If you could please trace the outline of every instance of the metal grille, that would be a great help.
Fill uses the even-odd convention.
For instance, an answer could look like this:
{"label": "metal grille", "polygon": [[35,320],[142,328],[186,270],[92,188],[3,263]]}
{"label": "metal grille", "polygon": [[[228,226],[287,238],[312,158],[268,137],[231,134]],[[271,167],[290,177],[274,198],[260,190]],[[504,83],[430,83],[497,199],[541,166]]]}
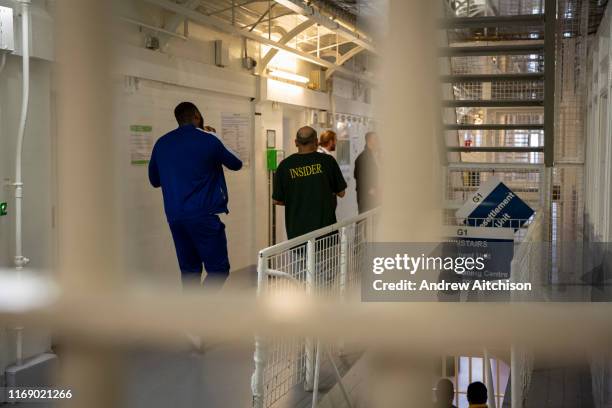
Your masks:
{"label": "metal grille", "polygon": [[448,36],[449,44],[472,41],[486,41],[531,40],[544,39],[542,26],[537,24],[531,25],[526,24],[518,25],[511,25],[497,26],[493,24],[483,24],[476,28],[453,28],[447,30]]}
{"label": "metal grille", "polygon": [[540,14],[544,13],[545,9],[544,0],[504,0],[498,2],[498,15],[519,15],[536,14]]}
{"label": "metal grille", "polygon": [[542,195],[542,170],[539,168],[510,168],[504,169],[502,164],[493,168],[489,168],[462,166],[459,168],[448,167],[447,171],[446,194],[447,201],[463,204],[480,186],[480,185],[493,176],[497,177],[512,190],[523,200],[535,209],[541,207]]}
{"label": "metal grille", "polygon": [[487,56],[455,56],[451,57],[451,73],[456,74],[499,74],[522,73],[536,73],[544,71],[544,61],[542,53],[534,53],[526,55],[509,55]]}
{"label": "metal grille", "polygon": [[584,224],[584,163],[586,87],[588,32],[588,1],[564,0],[558,3],[557,46],[556,52],[557,64],[556,76],[555,149],[555,168],[553,172],[553,193],[551,211],[551,238],[553,242],[572,241],[582,240]]}
{"label": "metal grille", "polygon": [[[367,242],[370,240],[374,211],[359,216],[263,250],[260,252],[258,292],[261,296],[289,296],[293,293],[307,294],[321,298],[329,297],[342,300],[349,299],[348,295],[356,292],[359,286]],[[257,338],[255,355],[256,369],[253,378],[254,405],[259,408],[270,407],[294,388],[302,384],[305,389],[312,390],[318,374],[319,350],[322,346],[313,339],[283,338],[267,339]],[[342,347],[329,347],[332,355],[341,353]]]}

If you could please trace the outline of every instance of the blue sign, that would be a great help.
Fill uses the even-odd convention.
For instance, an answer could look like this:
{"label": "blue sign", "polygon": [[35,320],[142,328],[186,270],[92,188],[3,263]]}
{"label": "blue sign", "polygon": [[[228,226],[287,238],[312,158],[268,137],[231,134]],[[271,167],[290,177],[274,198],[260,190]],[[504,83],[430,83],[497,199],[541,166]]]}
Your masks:
{"label": "blue sign", "polygon": [[505,228],[464,227],[460,226],[452,227],[446,227],[445,235],[449,237],[449,241],[444,246],[446,255],[454,257],[483,258],[485,266],[482,270],[467,271],[459,277],[463,280],[494,280],[509,279],[511,274],[511,263],[514,253],[514,230]]}
{"label": "blue sign", "polygon": [[493,227],[512,228],[517,229],[523,226],[534,214],[534,210],[528,205],[503,183],[499,179],[492,177],[484,183],[472,197],[457,211],[456,216],[465,220],[465,225],[481,227]]}

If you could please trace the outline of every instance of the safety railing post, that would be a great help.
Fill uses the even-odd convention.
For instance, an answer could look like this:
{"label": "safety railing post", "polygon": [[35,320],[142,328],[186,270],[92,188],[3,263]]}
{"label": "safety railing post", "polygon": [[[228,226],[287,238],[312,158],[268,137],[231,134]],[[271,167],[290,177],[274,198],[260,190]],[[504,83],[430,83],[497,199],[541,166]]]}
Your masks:
{"label": "safety railing post", "polygon": [[326,349],[327,356],[333,368],[334,372],[338,385],[342,393],[346,403],[347,408],[352,408],[352,403],[348,391],[344,385],[342,377],[338,368],[336,364],[333,359],[332,352]]}
{"label": "safety railing post", "polygon": [[374,239],[374,214],[370,214],[365,220],[366,224],[366,230],[365,237],[366,243],[371,243]]}
{"label": "safety railing post", "polygon": [[494,382],[493,377],[491,363],[489,354],[487,348],[484,351],[484,368],[485,372],[484,375],[485,385],[487,389],[488,393],[488,408],[497,408],[497,402],[495,396],[496,391]]}
{"label": "safety railing post", "polygon": [[312,403],[311,407],[316,408],[318,401],[319,378],[320,376],[320,351],[321,347],[320,340],[317,339],[316,346],[315,370],[314,375],[313,388]]}
{"label": "safety railing post", "polygon": [[347,226],[341,228],[340,233],[340,261],[339,259],[340,267],[340,286],[339,290],[340,294],[340,300],[344,303],[346,292],[347,281],[348,265],[348,247]]}
{"label": "safety railing post", "polygon": [[[306,291],[308,296],[312,296],[315,294],[316,276],[316,251],[315,238],[308,240],[306,250]],[[315,383],[316,368],[315,355],[315,346],[313,338],[306,338],[305,344],[306,364],[305,382],[304,387],[306,391],[312,391]]]}
{"label": "safety railing post", "polygon": [[[264,382],[264,372],[266,360],[266,347],[265,342],[262,336],[256,334],[255,341],[255,349],[254,356],[255,370],[252,377],[251,384],[253,400],[253,408],[264,408],[264,395],[265,391]],[[257,296],[260,297],[265,293],[265,286],[267,277],[268,259],[267,257],[260,254],[258,260],[258,264],[257,269],[258,273]]]}
{"label": "safety railing post", "polygon": [[[340,229],[340,251],[339,268],[340,272],[339,281],[339,289],[340,301],[345,303],[346,299],[346,295],[348,276],[348,266],[349,256],[347,228],[346,225]],[[338,342],[338,351],[340,355],[344,355],[344,342],[342,338]],[[355,226],[356,229],[356,223]]]}

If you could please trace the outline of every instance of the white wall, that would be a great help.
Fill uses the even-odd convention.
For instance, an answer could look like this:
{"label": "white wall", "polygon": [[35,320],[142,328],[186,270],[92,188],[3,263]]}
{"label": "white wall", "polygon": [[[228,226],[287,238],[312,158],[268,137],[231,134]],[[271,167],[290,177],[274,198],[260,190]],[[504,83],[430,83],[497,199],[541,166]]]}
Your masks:
{"label": "white wall", "polygon": [[[31,87],[29,117],[24,140],[23,178],[24,184],[23,215],[23,254],[32,260],[26,269],[39,274],[49,274],[54,261],[53,240],[54,234],[53,221],[54,185],[52,159],[53,145],[53,137],[51,67],[50,63],[39,59],[31,59]],[[9,56],[6,68],[0,76],[0,182],[0,201],[8,201],[8,215],[0,218],[0,269],[6,269],[6,273],[13,273],[14,239],[14,191],[4,186],[6,181],[14,179],[16,137],[21,103],[21,58],[14,56]],[[14,331],[9,328],[0,328],[0,376],[6,366],[15,363],[15,350]],[[24,357],[32,356],[49,349],[50,345],[49,336],[34,334],[29,328],[25,330]]]}
{"label": "white wall", "polygon": [[[174,107],[183,100],[193,101],[202,111],[206,124],[215,127],[221,135],[221,113],[242,113],[253,119],[252,104],[248,98],[140,79],[123,86],[117,102],[118,126],[115,134],[119,153],[117,166],[121,171],[119,198],[121,202],[122,222],[124,242],[122,246],[130,277],[140,277],[140,282],[178,282],[178,268],[173,245],[163,211],[161,191],[149,185],[146,165],[135,165],[130,163],[129,125],[149,125],[153,127],[153,138],[156,139],[177,127],[173,114]],[[221,217],[226,226],[232,271],[255,264],[254,229],[252,222],[254,215],[253,153],[251,145],[249,157],[242,158],[249,163],[239,172],[225,171],[229,192],[230,201],[229,205],[230,213]],[[250,124],[249,141],[253,142],[253,123]]]}
{"label": "white wall", "polygon": [[[230,216],[224,217],[230,242],[230,256],[233,270],[256,264],[256,251],[268,244],[268,176],[265,159],[266,129],[276,129],[279,147],[283,142],[283,109],[265,97],[256,106],[251,100],[259,95],[258,79],[241,66],[242,39],[191,23],[187,41],[171,37],[163,51],[150,51],[143,48],[145,31],[129,23],[117,23],[115,43],[121,46],[117,67],[117,114],[115,118],[116,132],[113,136],[117,142],[117,166],[121,171],[116,200],[122,205],[120,213],[124,233],[123,258],[133,277],[153,283],[178,284],[178,269],[170,235],[163,214],[160,192],[149,187],[144,168],[129,164],[125,126],[133,122],[150,121],[154,123],[156,137],[173,127],[171,107],[179,100],[192,99],[200,105],[209,123],[217,126],[221,111],[238,111],[252,114],[252,154],[250,167],[236,174],[227,174],[230,193]],[[40,273],[51,273],[55,258],[53,206],[55,202],[54,141],[54,90],[52,85],[53,31],[53,21],[46,9],[47,1],[33,2],[32,33],[32,73],[31,100],[24,150],[24,252],[31,260],[30,269]],[[15,140],[21,93],[20,58],[12,55],[0,80],[0,201],[9,201],[8,216],[0,218],[0,268],[12,268],[14,219],[12,191],[3,188],[4,180],[13,178]],[[122,15],[148,24],[160,26],[172,15],[160,9],[135,0],[119,2]],[[333,97],[344,112],[365,116],[369,106],[363,103],[363,96],[348,91],[351,85],[349,80],[338,87],[343,90]],[[287,102],[302,108],[331,109],[329,95],[304,89],[306,98],[277,93],[278,98],[290,98]],[[14,338],[12,330],[0,327],[0,376],[6,366],[14,363]],[[24,351],[26,358],[49,349],[49,336],[26,329]],[[213,40],[222,39],[229,48],[230,62],[226,68],[214,67]],[[153,85],[146,88],[132,89],[124,83],[127,77],[146,79]],[[249,55],[256,57],[261,53],[260,45],[250,40],[247,44]],[[306,74],[313,67],[309,64],[298,63],[299,73]],[[0,5],[14,5],[12,1],[0,0]],[[16,33],[20,27],[16,18]],[[21,46],[17,41],[17,56]],[[351,99],[357,95],[358,102]]]}
{"label": "white wall", "polygon": [[612,241],[612,126],[611,85],[609,81],[611,62],[611,44],[610,37],[612,28],[611,21],[610,8],[608,8],[596,35],[592,41],[589,53],[590,68],[588,81],[589,87],[587,106],[587,139],[585,168],[586,172],[585,183],[585,207],[587,232],[592,240],[608,242]]}

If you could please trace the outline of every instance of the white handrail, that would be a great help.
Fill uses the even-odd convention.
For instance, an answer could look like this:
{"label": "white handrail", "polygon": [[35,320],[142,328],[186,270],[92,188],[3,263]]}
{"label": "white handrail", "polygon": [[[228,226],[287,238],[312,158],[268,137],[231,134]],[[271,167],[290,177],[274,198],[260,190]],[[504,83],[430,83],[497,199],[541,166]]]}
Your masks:
{"label": "white handrail", "polygon": [[320,237],[336,231],[345,226],[353,224],[357,222],[366,220],[378,212],[377,208],[372,210],[368,211],[333,224],[294,238],[263,249],[259,251],[259,256],[262,257],[269,256],[297,246],[306,242],[311,239]]}
{"label": "white handrail", "polygon": [[[345,300],[348,285],[359,280],[359,267],[349,267],[360,264],[354,258],[364,255],[363,246],[372,239],[372,219],[379,209],[375,209],[261,250],[258,259],[258,281],[257,294],[261,296],[284,287],[276,278],[300,284],[308,295],[316,295],[322,291],[328,295],[337,296],[341,302]],[[257,335],[254,354],[255,370],[252,377],[253,407],[258,408],[267,408],[273,403],[272,398],[279,398],[278,393],[274,391],[276,378],[282,377],[289,367],[299,371],[301,378],[289,386],[295,386],[302,382],[307,391],[312,390],[312,407],[316,406],[318,398],[318,386],[322,346],[317,338],[304,339],[299,353],[292,345],[283,345],[283,341],[269,340]],[[347,405],[352,406],[336,365],[328,352],[324,357],[329,357]],[[318,254],[325,254],[326,258],[322,265]],[[284,392],[288,391],[288,385],[283,383]]]}

